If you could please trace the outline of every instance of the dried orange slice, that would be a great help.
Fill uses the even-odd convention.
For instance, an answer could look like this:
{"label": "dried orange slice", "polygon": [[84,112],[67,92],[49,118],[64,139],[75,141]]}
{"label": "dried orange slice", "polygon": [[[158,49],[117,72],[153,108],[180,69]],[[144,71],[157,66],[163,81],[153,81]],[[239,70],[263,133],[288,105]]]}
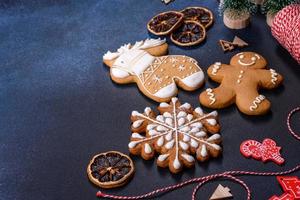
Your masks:
{"label": "dried orange slice", "polygon": [[175,11],[167,11],[169,12],[164,12],[159,14],[155,16],[148,22],[147,27],[150,32],[156,35],[167,35],[177,28],[179,27],[183,20],[183,14],[179,12]]}
{"label": "dried orange slice", "polygon": [[203,7],[188,7],[183,10],[180,12],[184,14],[184,20],[187,21],[196,21],[200,23],[206,28],[210,26],[213,22],[213,15],[211,11]]}
{"label": "dried orange slice", "polygon": [[121,186],[127,183],[132,176],[134,172],[134,168],[133,161],[126,155],[122,153],[115,151],[111,151],[99,154],[93,157],[89,164],[87,168],[87,172],[89,180],[100,187],[105,188],[113,188]]}
{"label": "dried orange slice", "polygon": [[198,44],[204,40],[206,36],[206,31],[204,26],[198,22],[194,21],[185,21],[182,25],[171,34],[171,41],[180,46],[190,46]]}

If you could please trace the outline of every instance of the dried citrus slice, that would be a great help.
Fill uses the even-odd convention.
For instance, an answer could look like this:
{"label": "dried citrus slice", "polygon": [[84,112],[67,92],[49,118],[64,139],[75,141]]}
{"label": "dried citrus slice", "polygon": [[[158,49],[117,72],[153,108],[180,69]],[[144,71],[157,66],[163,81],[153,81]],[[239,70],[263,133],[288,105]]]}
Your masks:
{"label": "dried citrus slice", "polygon": [[200,23],[206,28],[210,26],[213,22],[213,15],[211,11],[203,7],[188,7],[183,10],[180,12],[184,14],[184,20],[187,21],[196,21]]}
{"label": "dried citrus slice", "polygon": [[171,34],[171,40],[176,44],[180,46],[190,46],[198,44],[204,40],[206,36],[206,31],[204,26],[198,22],[194,21],[185,21],[182,25]]}
{"label": "dried citrus slice", "polygon": [[156,35],[166,35],[170,33],[174,30],[179,27],[183,20],[183,14],[179,12],[175,11],[167,11],[169,12],[164,12],[159,14],[155,16],[148,22],[147,27],[150,32]]}
{"label": "dried citrus slice", "polygon": [[134,166],[132,160],[126,155],[116,151],[111,151],[99,154],[93,157],[89,164],[87,168],[87,173],[90,180],[92,182],[100,187],[105,188],[112,188],[121,186],[127,183],[129,179],[130,179],[134,172]]}

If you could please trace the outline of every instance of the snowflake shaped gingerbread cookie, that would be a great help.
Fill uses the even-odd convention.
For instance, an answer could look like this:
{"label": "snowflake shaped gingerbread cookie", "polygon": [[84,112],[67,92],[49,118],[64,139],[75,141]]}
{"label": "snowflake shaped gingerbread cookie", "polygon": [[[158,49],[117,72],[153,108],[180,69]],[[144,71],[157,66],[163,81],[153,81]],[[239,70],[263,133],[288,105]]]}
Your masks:
{"label": "snowflake shaped gingerbread cookie", "polygon": [[217,119],[218,115],[216,111],[206,114],[205,115],[200,107],[193,109],[191,105],[187,103],[181,105],[177,98],[173,97],[170,103],[161,103],[158,108],[160,114],[156,115],[148,106],[145,109],[143,114],[133,110],[131,117],[132,123],[131,129],[132,131],[131,140],[128,146],[131,153],[135,155],[141,155],[141,157],[147,160],[152,159],[155,155],[155,153],[159,153],[157,161],[157,165],[161,167],[168,167],[172,173],[178,173],[185,167],[190,167],[194,166],[195,160],[192,155],[195,154],[198,161],[205,161],[210,157],[217,157],[221,152],[221,137],[218,133],[220,129],[220,126]]}

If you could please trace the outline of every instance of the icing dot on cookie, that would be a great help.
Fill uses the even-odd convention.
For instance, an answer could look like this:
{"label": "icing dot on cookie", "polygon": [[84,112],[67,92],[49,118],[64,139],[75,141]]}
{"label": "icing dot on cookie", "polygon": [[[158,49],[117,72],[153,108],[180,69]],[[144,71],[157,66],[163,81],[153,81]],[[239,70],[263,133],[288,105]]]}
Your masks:
{"label": "icing dot on cookie", "polygon": [[163,69],[159,70],[162,72],[165,70]]}
{"label": "icing dot on cookie", "polygon": [[251,60],[254,61],[258,58],[255,57],[251,57]]}
{"label": "icing dot on cookie", "polygon": [[218,65],[221,65],[221,62],[217,62],[214,64]]}
{"label": "icing dot on cookie", "polygon": [[240,55],[239,58],[242,59],[244,58],[244,55]]}

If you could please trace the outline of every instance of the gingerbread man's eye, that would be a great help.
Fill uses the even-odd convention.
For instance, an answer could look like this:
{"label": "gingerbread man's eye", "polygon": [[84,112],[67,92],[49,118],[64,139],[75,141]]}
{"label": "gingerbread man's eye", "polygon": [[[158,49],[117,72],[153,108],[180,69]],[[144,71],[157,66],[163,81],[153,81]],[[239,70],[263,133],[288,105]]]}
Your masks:
{"label": "gingerbread man's eye", "polygon": [[256,61],[257,58],[255,57],[251,57],[251,58],[252,61]]}
{"label": "gingerbread man's eye", "polygon": [[242,59],[244,58],[244,55],[240,55],[239,58]]}

